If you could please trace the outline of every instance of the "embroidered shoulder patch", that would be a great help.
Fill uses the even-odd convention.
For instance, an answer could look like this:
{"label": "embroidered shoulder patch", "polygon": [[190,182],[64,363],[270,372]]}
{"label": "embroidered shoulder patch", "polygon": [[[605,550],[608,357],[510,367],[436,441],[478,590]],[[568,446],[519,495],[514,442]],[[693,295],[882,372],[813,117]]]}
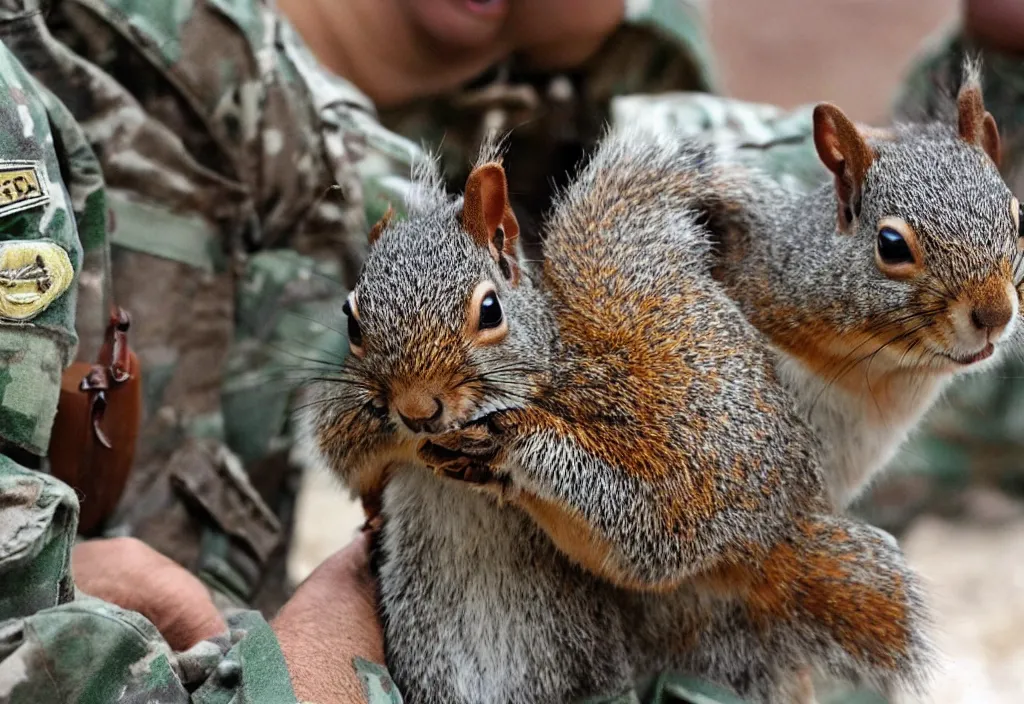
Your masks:
{"label": "embroidered shoulder patch", "polygon": [[67,252],[52,242],[36,240],[31,241],[9,241],[0,243],[0,321],[24,322],[33,318],[44,310],[57,298],[67,290],[74,278],[74,270]]}
{"label": "embroidered shoulder patch", "polygon": [[28,161],[0,161],[0,217],[44,204],[50,199],[46,181],[40,164]]}

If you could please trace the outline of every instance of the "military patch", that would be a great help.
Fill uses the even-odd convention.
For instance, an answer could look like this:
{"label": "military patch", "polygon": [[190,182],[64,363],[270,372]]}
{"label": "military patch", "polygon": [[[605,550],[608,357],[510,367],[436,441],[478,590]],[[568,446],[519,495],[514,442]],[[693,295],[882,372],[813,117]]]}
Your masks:
{"label": "military patch", "polygon": [[47,188],[47,181],[42,175],[42,169],[40,164],[28,161],[0,161],[0,217],[45,204],[50,198]]}
{"label": "military patch", "polygon": [[36,240],[0,242],[0,321],[22,322],[33,318],[44,310],[69,287],[74,277],[74,270],[67,252],[52,242]]}

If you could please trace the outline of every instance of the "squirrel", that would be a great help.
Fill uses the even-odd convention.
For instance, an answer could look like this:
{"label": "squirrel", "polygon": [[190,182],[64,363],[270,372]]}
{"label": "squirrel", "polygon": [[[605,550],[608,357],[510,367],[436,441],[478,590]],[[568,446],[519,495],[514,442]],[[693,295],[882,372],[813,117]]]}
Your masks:
{"label": "squirrel", "polygon": [[[1019,206],[995,170],[999,137],[974,80],[960,90],[958,125],[920,124],[869,135],[829,104],[815,110],[814,135],[819,155],[837,179],[808,200],[778,191],[779,204],[749,190],[707,144],[632,130],[610,133],[557,201],[546,225],[541,265],[523,259],[498,150],[485,148],[460,198],[449,199],[435,170],[424,168],[406,220],[384,219],[370,231],[371,246],[358,283],[345,305],[351,354],[337,373],[317,386],[303,421],[311,450],[360,496],[378,496],[381,521],[374,551],[388,667],[409,703],[563,702],[628,689],[637,680],[665,668],[694,674],[724,685],[751,702],[781,704],[802,696],[806,666],[883,692],[922,691],[931,668],[930,619],[917,578],[890,537],[837,512],[836,501],[865,480],[842,475],[885,455],[876,450],[854,456],[856,439],[837,449],[835,429],[864,408],[826,424],[806,408],[829,384],[830,367],[891,326],[906,334],[872,354],[895,354],[893,367],[913,358],[912,378],[941,385],[951,366],[977,362],[1010,335],[1017,304]],[[907,399],[874,397],[890,407]],[[832,251],[815,256],[823,239]]]}
{"label": "squirrel", "polygon": [[835,179],[804,195],[789,191],[758,171],[719,163],[701,204],[718,243],[715,276],[748,318],[770,341],[779,355],[778,374],[823,444],[825,474],[831,500],[839,510],[849,505],[893,457],[900,445],[955,376],[988,368],[1024,341],[1019,323],[1024,254],[1019,204],[999,174],[1000,140],[995,120],[984,108],[978,63],[968,59],[956,101],[956,126],[940,121],[899,125],[887,130],[858,127],[833,104],[818,104],[813,113],[813,139],[820,159]]}

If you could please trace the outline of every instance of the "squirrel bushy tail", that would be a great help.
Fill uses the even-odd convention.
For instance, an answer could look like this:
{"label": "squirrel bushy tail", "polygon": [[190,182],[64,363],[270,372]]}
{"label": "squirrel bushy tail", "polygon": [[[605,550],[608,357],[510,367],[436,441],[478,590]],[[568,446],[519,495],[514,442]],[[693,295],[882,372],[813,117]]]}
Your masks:
{"label": "squirrel bushy tail", "polygon": [[[892,539],[872,527],[833,515],[814,515],[797,522],[791,537],[768,550],[755,564],[731,565],[715,570],[701,586],[710,596],[712,603],[723,596],[734,603],[734,609],[710,608],[715,617],[707,635],[719,643],[707,655],[719,662],[741,662],[736,653],[749,652],[753,661],[791,663],[795,671],[803,664],[851,682],[867,684],[884,693],[907,691],[921,693],[933,663],[933,650],[927,635],[932,625],[919,582]],[[756,691],[740,692],[764,701],[787,701],[785,692],[757,691],[759,684],[752,681],[748,685]],[[796,679],[784,677],[766,680],[793,686]],[[737,629],[737,621],[749,626]]]}

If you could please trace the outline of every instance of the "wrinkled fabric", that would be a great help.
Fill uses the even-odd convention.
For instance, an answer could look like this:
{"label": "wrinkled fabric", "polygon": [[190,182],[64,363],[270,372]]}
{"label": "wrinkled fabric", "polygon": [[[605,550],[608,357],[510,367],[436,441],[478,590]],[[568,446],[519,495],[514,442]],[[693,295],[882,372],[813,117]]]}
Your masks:
{"label": "wrinkled fabric", "polygon": [[[187,0],[153,3],[132,0],[58,0],[41,14],[35,4],[6,0],[0,36],[24,66],[67,106],[82,136],[77,140],[96,154],[92,173],[102,172],[109,224],[89,239],[101,243],[94,257],[87,246],[78,308],[79,360],[95,359],[111,294],[133,317],[129,338],[142,366],[144,416],[132,473],[108,533],[135,535],[190,569],[234,603],[251,603],[272,614],[287,595],[284,565],[299,467],[287,459],[293,439],[288,413],[291,397],[304,376],[345,357],[345,339],[331,332],[364,254],[368,218],[402,202],[411,166],[421,153],[413,144],[380,128],[369,100],[348,83],[319,69],[290,26],[266,4],[257,1]],[[214,443],[223,466],[240,464],[240,472],[216,472],[222,503],[259,503],[243,526],[234,519],[229,530],[213,511],[197,509],[196,489],[186,481],[169,481],[172,467],[193,442]],[[49,428],[56,388],[44,404],[24,391],[5,400],[5,413],[26,415],[39,428]],[[17,369],[17,379],[42,377],[38,370]]]}
{"label": "wrinkled fabric", "polygon": [[229,634],[201,642],[186,652],[172,653],[152,624],[140,615],[82,595],[74,601],[21,618],[0,622],[0,700],[12,704],[150,704],[214,704],[241,702],[293,704],[297,702],[277,643],[267,622],[256,612],[244,611],[228,614]]}
{"label": "wrinkled fabric", "polygon": [[[4,172],[32,170],[44,197],[20,199],[5,182],[0,184],[0,275],[7,280],[0,292],[2,298],[25,292],[15,282],[24,268],[8,261],[7,253],[16,245],[28,245],[43,254],[44,248],[55,246],[54,253],[71,265],[75,276],[79,276],[84,255],[79,226],[90,227],[103,216],[96,212],[95,185],[76,178],[85,165],[71,164],[64,140],[55,145],[50,122],[67,120],[58,104],[48,92],[38,84],[6,49],[0,52],[0,92],[7,97],[0,106],[0,182]],[[66,286],[46,306],[30,306],[18,317],[0,316],[0,449],[8,445],[41,455],[48,445],[60,384],[60,371],[74,356],[78,340],[75,329],[76,286]],[[53,285],[52,279],[46,277],[42,285]],[[62,172],[69,173],[66,187]],[[67,142],[74,143],[74,135],[68,135]],[[76,152],[76,159],[89,158]],[[51,298],[56,291],[43,293]],[[29,287],[38,291],[35,281]]]}
{"label": "wrinkled fabric", "polygon": [[[0,322],[0,451],[45,455],[63,367],[73,359],[94,360],[112,299],[134,316],[130,339],[143,364],[145,416],[131,481],[109,533],[138,535],[200,575],[222,606],[257,603],[271,614],[285,597],[283,557],[296,470],[285,461],[291,441],[286,399],[299,382],[297,355],[312,341],[336,364],[347,349],[330,324],[360,266],[367,226],[362,188],[381,177],[375,192],[400,201],[417,148],[377,126],[369,102],[347,83],[318,71],[285,22],[260,2],[0,2],[0,76],[7,99],[0,101],[0,160],[31,163],[46,180],[49,201],[8,215],[0,180],[0,239],[61,246],[72,266],[76,282],[29,321]],[[85,597],[76,598],[69,568],[79,509],[74,492],[47,475],[18,465],[11,455],[0,459],[0,702],[290,702],[296,700],[275,637],[261,614],[249,610],[229,617],[232,634],[175,655],[143,617]]]}

